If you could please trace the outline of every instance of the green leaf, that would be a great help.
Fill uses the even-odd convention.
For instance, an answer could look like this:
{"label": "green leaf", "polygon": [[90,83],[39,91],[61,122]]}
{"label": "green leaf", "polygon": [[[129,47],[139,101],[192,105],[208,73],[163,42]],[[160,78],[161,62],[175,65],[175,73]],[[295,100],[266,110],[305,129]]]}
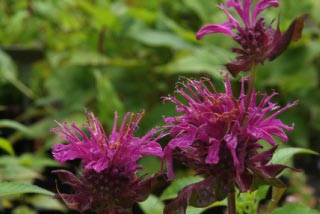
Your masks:
{"label": "green leaf", "polygon": [[135,30],[137,31],[131,33],[131,37],[145,44],[152,46],[165,46],[173,48],[179,50],[191,49],[192,47],[193,46],[186,42],[178,36],[176,34],[168,32],[152,30]]}
{"label": "green leaf", "polygon": [[228,60],[229,52],[216,46],[213,50],[220,53],[216,55],[212,55],[213,51],[209,49],[201,49],[191,52],[190,54],[178,56],[172,61],[168,64],[157,69],[161,72],[173,74],[178,73],[184,73],[189,72],[199,74],[197,73],[202,73],[206,72],[216,78],[221,78],[221,73],[223,65]]}
{"label": "green leaf", "polygon": [[32,134],[29,128],[20,123],[17,122],[12,120],[2,119],[4,120],[0,120],[0,128],[10,128],[15,129],[22,132],[27,135],[29,136],[33,135]]}
{"label": "green leaf", "polygon": [[34,154],[28,153],[24,153],[19,157],[19,161],[20,165],[30,168],[34,169],[35,170],[40,171],[45,167],[56,167],[61,165],[56,161],[51,158],[48,157],[43,155]]}
{"label": "green leaf", "polygon": [[3,138],[0,137],[0,149],[2,149],[8,153],[9,154],[13,156],[15,155],[13,148],[11,144],[7,139]]}
{"label": "green leaf", "polygon": [[55,194],[47,190],[37,186],[29,184],[16,183],[12,182],[2,182],[4,183],[0,183],[0,196],[4,196],[18,194],[31,193],[35,193],[47,195],[52,196]]}
{"label": "green leaf", "polygon": [[97,97],[99,116],[101,120],[107,122],[107,124],[112,124],[112,123],[114,116],[114,112],[117,111],[120,115],[123,111],[123,106],[113,85],[108,76],[104,75],[103,73],[98,70],[95,70],[94,73],[96,81],[97,93]]}
{"label": "green leaf", "polygon": [[278,150],[277,150],[274,155],[271,161],[274,164],[284,164],[291,158],[296,154],[307,154],[318,155],[320,154],[314,151],[309,149],[299,148],[283,148]]}
{"label": "green leaf", "polygon": [[55,210],[63,212],[66,212],[66,208],[59,199],[52,198],[52,196],[42,195],[38,194],[31,197],[26,198],[26,201],[31,204],[32,204],[32,206],[42,210]]}
{"label": "green leaf", "polygon": [[183,189],[184,187],[193,183],[199,182],[199,181],[203,180],[203,178],[199,176],[195,176],[191,177],[186,177],[175,179],[164,191],[160,197],[161,200],[173,199],[173,198],[177,197],[179,191]]}
{"label": "green leaf", "polygon": [[215,202],[208,206],[203,208],[194,207],[192,206],[188,206],[187,209],[186,213],[189,214],[199,214],[203,212],[208,209],[219,206],[227,206],[227,201],[225,198],[224,200]]}
{"label": "green leaf", "polygon": [[150,195],[147,200],[144,201],[139,203],[140,208],[144,211],[145,214],[161,214],[163,213],[164,205],[160,200],[159,198],[153,195]]}
{"label": "green leaf", "polygon": [[14,208],[14,211],[13,209],[12,214],[37,214],[37,211],[25,205],[19,205],[18,207]]}
{"label": "green leaf", "polygon": [[34,98],[35,95],[34,94],[25,84],[18,79],[18,72],[16,67],[14,63],[10,57],[4,52],[0,50],[0,77],[1,77],[12,84],[13,85],[23,93],[30,98]]}
{"label": "green leaf", "polygon": [[108,3],[102,6],[92,4],[88,2],[84,1],[79,1],[78,5],[80,9],[84,11],[89,14],[92,21],[91,25],[96,25],[97,28],[107,27],[111,29],[115,28],[118,23],[118,19],[116,15],[113,13],[112,9]]}
{"label": "green leaf", "polygon": [[289,214],[287,213],[294,214],[319,214],[320,212],[319,210],[312,209],[302,204],[294,203],[290,203],[280,208],[278,208],[274,210],[274,214]]}

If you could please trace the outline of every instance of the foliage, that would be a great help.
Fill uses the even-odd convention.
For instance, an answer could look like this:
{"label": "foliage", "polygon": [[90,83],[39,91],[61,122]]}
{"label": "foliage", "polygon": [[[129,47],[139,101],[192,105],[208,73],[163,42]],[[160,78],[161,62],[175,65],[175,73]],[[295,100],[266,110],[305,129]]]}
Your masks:
{"label": "foliage", "polygon": [[[46,171],[57,166],[48,155],[53,144],[59,141],[48,131],[55,126],[53,120],[72,121],[82,125],[84,108],[94,111],[109,131],[112,124],[113,115],[116,110],[121,117],[126,111],[139,112],[144,108],[146,116],[137,131],[142,134],[154,126],[161,126],[163,116],[173,114],[174,109],[161,104],[161,97],[166,96],[173,88],[179,76],[206,76],[217,79],[221,77],[220,73],[224,70],[223,64],[234,57],[229,51],[232,41],[220,35],[209,36],[200,41],[196,41],[195,32],[206,23],[222,23],[225,17],[223,12],[213,6],[220,1],[200,0],[180,0],[176,1],[162,0],[66,0],[62,1],[50,0],[9,0],[0,2],[0,136],[0,185],[22,183],[35,191],[39,186],[56,192],[54,181]],[[299,106],[284,113],[281,119],[288,123],[295,122],[295,131],[289,134],[289,145],[306,149],[279,150],[277,159],[292,159],[292,155],[304,153],[311,154],[311,150],[320,152],[320,103],[320,18],[318,14],[320,7],[320,1],[306,0],[297,2],[280,0],[281,19],[280,28],[285,29],[296,16],[305,13],[310,13],[301,40],[291,45],[281,57],[260,67],[256,87],[261,90],[277,90],[280,96],[276,101],[283,106],[297,99],[301,101]],[[142,210],[161,209],[163,205],[151,206],[157,201],[170,199],[171,184],[162,194],[154,195],[140,205]],[[300,205],[294,204],[275,209],[275,213],[292,213],[297,210],[303,213],[317,213]],[[298,163],[299,167],[309,164],[316,170],[313,157],[303,155],[304,163]],[[278,10],[270,10],[266,16],[269,22],[278,15]],[[150,166],[150,159],[143,159],[152,173],[160,163],[154,161],[154,166]],[[24,201],[15,196],[1,198],[2,203],[17,200]],[[200,213],[206,209],[191,209],[189,213]],[[185,171],[181,169],[181,179],[188,179]],[[16,193],[24,193],[21,189]]]}

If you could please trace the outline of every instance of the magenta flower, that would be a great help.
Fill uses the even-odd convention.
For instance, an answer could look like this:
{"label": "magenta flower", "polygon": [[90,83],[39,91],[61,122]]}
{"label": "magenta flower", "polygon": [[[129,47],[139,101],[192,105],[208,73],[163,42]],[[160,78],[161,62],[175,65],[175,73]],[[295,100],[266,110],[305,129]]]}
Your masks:
{"label": "magenta flower", "polygon": [[57,134],[60,138],[69,142],[68,144],[58,144],[53,147],[53,155],[56,160],[64,164],[67,160],[82,159],[83,170],[78,178],[70,172],[63,170],[57,170],[55,171],[63,182],[70,185],[74,190],[74,194],[62,194],[59,192],[58,196],[71,208],[81,211],[90,210],[95,213],[115,214],[122,213],[131,213],[132,206],[134,202],[145,200],[150,192],[151,185],[156,178],[155,176],[145,179],[139,178],[136,174],[137,170],[143,167],[136,162],[142,157],[148,155],[162,157],[162,148],[156,141],[162,136],[154,137],[157,131],[153,129],[144,136],[140,138],[133,135],[143,114],[139,114],[135,117],[134,113],[127,113],[124,118],[119,130],[117,132],[117,115],[116,113],[113,127],[109,137],[105,133],[102,126],[98,120],[92,113],[87,113],[87,124],[85,127],[89,136],[74,124],[69,125],[57,122],[59,128],[53,129],[53,133]]}
{"label": "magenta flower", "polygon": [[237,76],[240,71],[249,71],[253,65],[263,63],[266,59],[271,61],[277,57],[285,51],[289,45],[291,40],[296,41],[300,39],[304,21],[308,15],[305,14],[295,19],[284,33],[280,32],[279,26],[275,29],[270,25],[265,27],[265,21],[263,17],[259,17],[260,13],[269,7],[278,7],[278,0],[260,0],[254,5],[251,11],[253,0],[243,0],[242,3],[238,0],[227,0],[225,5],[229,8],[231,7],[235,9],[243,23],[242,25],[236,18],[234,18],[231,14],[223,5],[218,5],[216,6],[225,12],[229,20],[221,24],[210,24],[203,27],[199,30],[196,36],[199,39],[208,34],[221,33],[231,37],[240,45],[240,48],[233,48],[232,51],[238,54],[236,61],[230,62],[225,64],[230,73],[234,76]]}
{"label": "magenta flower", "polygon": [[[226,75],[225,92],[221,93],[217,92],[211,81],[205,78],[200,80],[186,79],[186,82],[179,83],[181,87],[176,90],[177,97],[166,96],[165,100],[170,101],[176,105],[176,110],[182,115],[164,118],[166,125],[172,138],[164,149],[164,159],[166,160],[169,179],[174,179],[174,174],[172,160],[176,159],[188,167],[194,169],[196,173],[205,176],[205,180],[187,187],[180,192],[179,196],[167,209],[166,213],[192,202],[194,206],[206,206],[217,200],[223,199],[229,191],[233,191],[235,183],[241,191],[253,190],[258,186],[264,184],[281,186],[282,182],[275,177],[288,166],[269,163],[277,146],[274,136],[285,142],[288,140],[285,130],[289,131],[293,129],[293,125],[288,126],[276,117],[285,110],[297,104],[297,101],[282,108],[270,101],[276,94],[275,92],[270,95],[253,92],[248,108],[246,108],[246,102],[247,96],[244,91],[246,80],[242,80],[241,94],[237,99],[233,94],[228,75]],[[259,141],[264,140],[270,144],[270,148],[265,148]],[[181,101],[176,97],[184,98]],[[205,192],[202,197],[201,191]]]}

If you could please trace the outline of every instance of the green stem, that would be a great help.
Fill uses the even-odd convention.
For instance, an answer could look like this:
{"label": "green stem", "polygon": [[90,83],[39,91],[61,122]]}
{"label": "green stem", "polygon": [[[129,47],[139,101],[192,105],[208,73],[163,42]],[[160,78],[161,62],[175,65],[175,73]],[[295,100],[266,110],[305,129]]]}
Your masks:
{"label": "green stem", "polygon": [[254,90],[254,85],[256,77],[256,64],[253,64],[253,65],[250,71],[249,81],[249,85],[247,93],[247,97],[245,105],[246,110],[248,110],[249,105],[251,101],[253,92]]}
{"label": "green stem", "polygon": [[236,214],[236,205],[235,192],[233,191],[234,192],[229,192],[227,197],[228,201],[228,214]]}

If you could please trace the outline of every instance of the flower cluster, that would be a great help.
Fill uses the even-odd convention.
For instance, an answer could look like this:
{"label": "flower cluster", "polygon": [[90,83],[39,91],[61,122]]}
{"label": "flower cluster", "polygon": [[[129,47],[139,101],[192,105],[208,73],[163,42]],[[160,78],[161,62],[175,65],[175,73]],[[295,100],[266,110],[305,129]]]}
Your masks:
{"label": "flower cluster", "polygon": [[[233,48],[232,51],[238,55],[236,61],[230,62],[225,64],[230,73],[234,76],[237,76],[240,71],[249,71],[253,65],[262,63],[266,60],[273,60],[285,51],[290,44],[291,40],[296,41],[300,39],[304,20],[307,16],[306,14],[303,15],[294,20],[289,27],[284,33],[281,33],[279,27],[279,22],[277,28],[273,28],[271,24],[266,26],[264,17],[258,17],[261,12],[270,7],[278,7],[278,0],[259,0],[251,12],[252,0],[243,0],[242,4],[239,0],[228,0],[225,5],[216,6],[225,12],[229,20],[221,24],[209,24],[201,28],[196,35],[197,39],[200,39],[207,34],[220,33],[230,36],[239,44],[241,48]],[[240,17],[243,23],[243,25],[225,8],[234,8]]]}
{"label": "flower cluster", "polygon": [[[270,94],[259,93],[254,90],[255,65],[262,63],[266,60],[273,60],[285,50],[291,41],[297,41],[300,37],[306,14],[294,20],[285,32],[281,33],[279,27],[273,28],[271,24],[266,27],[264,18],[258,16],[268,7],[278,7],[278,0],[258,0],[256,4],[252,6],[253,0],[227,0],[226,4],[217,6],[226,13],[229,20],[221,24],[210,24],[202,28],[197,34],[198,40],[207,34],[222,33],[231,37],[241,46],[231,50],[238,54],[236,61],[225,64],[232,76],[237,76],[240,71],[252,71],[249,78],[242,78],[239,96],[234,94],[228,74],[225,75],[224,92],[219,92],[208,77],[198,80],[185,78],[178,86],[174,96],[165,97],[164,101],[175,103],[178,115],[164,118],[165,124],[161,134],[156,135],[158,129],[153,129],[141,138],[135,137],[134,133],[143,114],[126,113],[118,131],[117,126],[118,117],[115,113],[114,123],[109,138],[105,133],[103,127],[93,113],[87,113],[87,124],[85,128],[89,136],[84,131],[74,124],[64,124],[57,122],[58,127],[52,131],[69,144],[58,144],[53,147],[53,155],[56,160],[63,163],[69,160],[81,159],[83,169],[78,177],[66,170],[59,170],[55,171],[63,182],[71,186],[74,190],[74,194],[63,194],[58,191],[58,196],[71,208],[83,212],[90,209],[93,213],[112,214],[131,214],[133,203],[145,200],[151,191],[151,187],[157,176],[147,178],[137,177],[137,170],[143,168],[136,162],[145,155],[149,155],[162,158],[167,165],[167,175],[170,180],[174,179],[173,159],[177,160],[186,166],[191,168],[199,175],[205,177],[202,181],[188,186],[181,190],[177,198],[167,205],[164,210],[164,214],[184,214],[189,204],[199,207],[203,207],[228,196],[228,202],[235,207],[232,197],[236,187],[242,192],[254,190],[263,185],[284,186],[277,175],[289,166],[271,163],[271,160],[278,145],[275,138],[285,142],[289,141],[286,132],[293,130],[293,125],[287,125],[276,117],[284,111],[296,105],[297,101],[281,107],[270,100],[277,95],[276,91]],[[157,140],[168,134],[171,138],[163,150]],[[226,8],[234,8],[240,17],[243,23],[234,18]],[[236,214],[235,208],[230,208],[230,214]]]}
{"label": "flower cluster", "polygon": [[70,125],[57,122],[59,127],[52,131],[60,137],[70,143],[66,144],[58,144],[53,147],[53,155],[56,161],[63,163],[69,160],[78,159],[82,160],[83,171],[78,178],[70,172],[65,170],[57,170],[55,171],[63,182],[71,186],[75,190],[74,194],[59,194],[58,197],[61,197],[70,208],[78,210],[82,212],[89,209],[96,213],[116,214],[121,213],[131,213],[133,203],[137,201],[142,201],[146,199],[151,189],[151,185],[156,176],[145,179],[139,178],[135,172],[143,167],[136,163],[141,158],[146,155],[162,157],[162,147],[155,141],[162,136],[154,137],[157,131],[153,129],[143,137],[139,138],[134,136],[134,132],[142,116],[142,113],[136,116],[132,113],[127,113],[124,118],[119,130],[117,132],[117,115],[116,113],[113,127],[109,137],[106,136],[102,126],[96,117],[91,113],[87,113],[87,124],[85,127],[89,133],[89,137],[78,127],[74,124]]}

